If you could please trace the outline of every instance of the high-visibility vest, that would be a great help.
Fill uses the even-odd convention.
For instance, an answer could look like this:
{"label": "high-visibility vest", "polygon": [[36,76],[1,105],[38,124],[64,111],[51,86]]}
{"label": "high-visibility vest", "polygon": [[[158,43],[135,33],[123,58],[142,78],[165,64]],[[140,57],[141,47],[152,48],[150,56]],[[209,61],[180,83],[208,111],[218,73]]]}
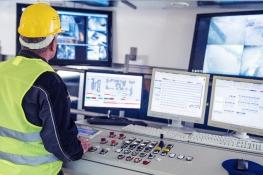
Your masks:
{"label": "high-visibility vest", "polygon": [[57,175],[62,166],[62,162],[56,158],[53,154],[49,153],[44,147],[40,134],[42,127],[37,126],[27,121],[25,114],[22,107],[22,100],[28,90],[32,87],[34,82],[43,72],[50,71],[54,71],[51,66],[47,63],[40,59],[31,59],[19,56],[0,63],[0,175]]}

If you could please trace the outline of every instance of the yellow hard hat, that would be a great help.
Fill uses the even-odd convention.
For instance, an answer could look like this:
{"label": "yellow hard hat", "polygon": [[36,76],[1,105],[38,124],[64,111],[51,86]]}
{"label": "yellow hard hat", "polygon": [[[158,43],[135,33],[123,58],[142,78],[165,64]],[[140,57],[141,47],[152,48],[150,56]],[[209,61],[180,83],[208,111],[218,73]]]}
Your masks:
{"label": "yellow hard hat", "polygon": [[46,37],[50,35],[53,35],[61,32],[60,20],[57,11],[47,4],[43,3],[36,3],[38,4],[34,4],[27,7],[22,14],[20,21],[20,24],[18,29],[18,33],[23,36],[31,38]]}

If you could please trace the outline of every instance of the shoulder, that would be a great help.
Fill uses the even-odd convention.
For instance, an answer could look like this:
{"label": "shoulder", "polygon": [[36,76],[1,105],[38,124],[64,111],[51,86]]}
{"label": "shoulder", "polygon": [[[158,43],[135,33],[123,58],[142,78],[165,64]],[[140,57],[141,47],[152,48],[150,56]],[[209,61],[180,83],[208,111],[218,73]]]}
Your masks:
{"label": "shoulder", "polygon": [[63,90],[67,91],[66,88],[65,84],[59,75],[55,72],[52,72],[49,71],[42,73],[36,80],[34,83],[34,86],[40,87],[44,89],[46,91],[50,92]]}
{"label": "shoulder", "polygon": [[60,84],[64,85],[64,83],[60,76],[55,72],[47,71],[43,73],[37,78],[37,79],[34,84],[35,85],[43,85],[47,86],[54,85],[62,85]]}

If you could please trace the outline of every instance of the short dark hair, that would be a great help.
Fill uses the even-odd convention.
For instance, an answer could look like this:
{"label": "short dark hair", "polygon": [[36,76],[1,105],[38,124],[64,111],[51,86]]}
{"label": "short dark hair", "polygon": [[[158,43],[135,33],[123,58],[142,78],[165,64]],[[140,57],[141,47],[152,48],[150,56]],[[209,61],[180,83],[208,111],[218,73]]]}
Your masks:
{"label": "short dark hair", "polygon": [[[46,37],[31,38],[20,35],[21,39],[27,43],[37,43],[42,41],[46,39]],[[43,48],[39,49],[31,49],[22,45],[21,44],[21,49],[25,50],[29,50],[37,54],[41,53],[47,50],[50,46],[50,45],[47,46]]]}

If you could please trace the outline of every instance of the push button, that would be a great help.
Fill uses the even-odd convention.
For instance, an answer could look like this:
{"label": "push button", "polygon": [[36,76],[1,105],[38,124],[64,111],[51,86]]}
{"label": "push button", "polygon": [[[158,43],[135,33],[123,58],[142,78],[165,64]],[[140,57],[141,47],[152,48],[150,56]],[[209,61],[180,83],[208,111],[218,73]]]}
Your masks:
{"label": "push button", "polygon": [[180,154],[180,155],[177,156],[177,158],[181,160],[182,159],[186,156]]}
{"label": "push button", "polygon": [[109,151],[108,150],[103,148],[99,153],[100,154],[104,155],[105,154]]}
{"label": "push button", "polygon": [[171,158],[173,158],[177,155],[173,153],[169,154],[170,159]]}
{"label": "push button", "polygon": [[113,146],[116,146],[118,143],[114,138],[112,141],[111,139],[111,144],[109,145]]}
{"label": "push button", "polygon": [[88,151],[91,152],[95,152],[97,149],[97,147],[93,147],[93,146],[89,148]]}
{"label": "push button", "polygon": [[187,156],[186,159],[186,161],[192,161],[193,159],[193,157],[191,156]]}
{"label": "push button", "polygon": [[127,156],[125,160],[128,161],[130,161],[135,157],[131,156]]}
{"label": "push button", "polygon": [[124,139],[127,137],[122,133],[119,134],[119,139],[123,140]]}
{"label": "push button", "polygon": [[109,134],[110,139],[111,138],[114,138],[116,135],[112,130]]}
{"label": "push button", "polygon": [[148,160],[144,160],[142,163],[144,164],[142,165],[147,165],[152,161]]}
{"label": "push button", "polygon": [[115,152],[119,153],[124,149],[116,149]]}
{"label": "push button", "polygon": [[124,154],[129,154],[131,151],[132,150],[124,150]]}
{"label": "push button", "polygon": [[116,157],[119,159],[123,159],[125,156],[121,154]]}
{"label": "push button", "polygon": [[155,157],[155,155],[151,154],[149,154],[148,159],[154,159]]}
{"label": "push button", "polygon": [[101,138],[100,143],[102,144],[106,144],[108,142],[106,138]]}
{"label": "push button", "polygon": [[139,163],[142,159],[137,157],[137,158],[134,159],[134,163]]}

